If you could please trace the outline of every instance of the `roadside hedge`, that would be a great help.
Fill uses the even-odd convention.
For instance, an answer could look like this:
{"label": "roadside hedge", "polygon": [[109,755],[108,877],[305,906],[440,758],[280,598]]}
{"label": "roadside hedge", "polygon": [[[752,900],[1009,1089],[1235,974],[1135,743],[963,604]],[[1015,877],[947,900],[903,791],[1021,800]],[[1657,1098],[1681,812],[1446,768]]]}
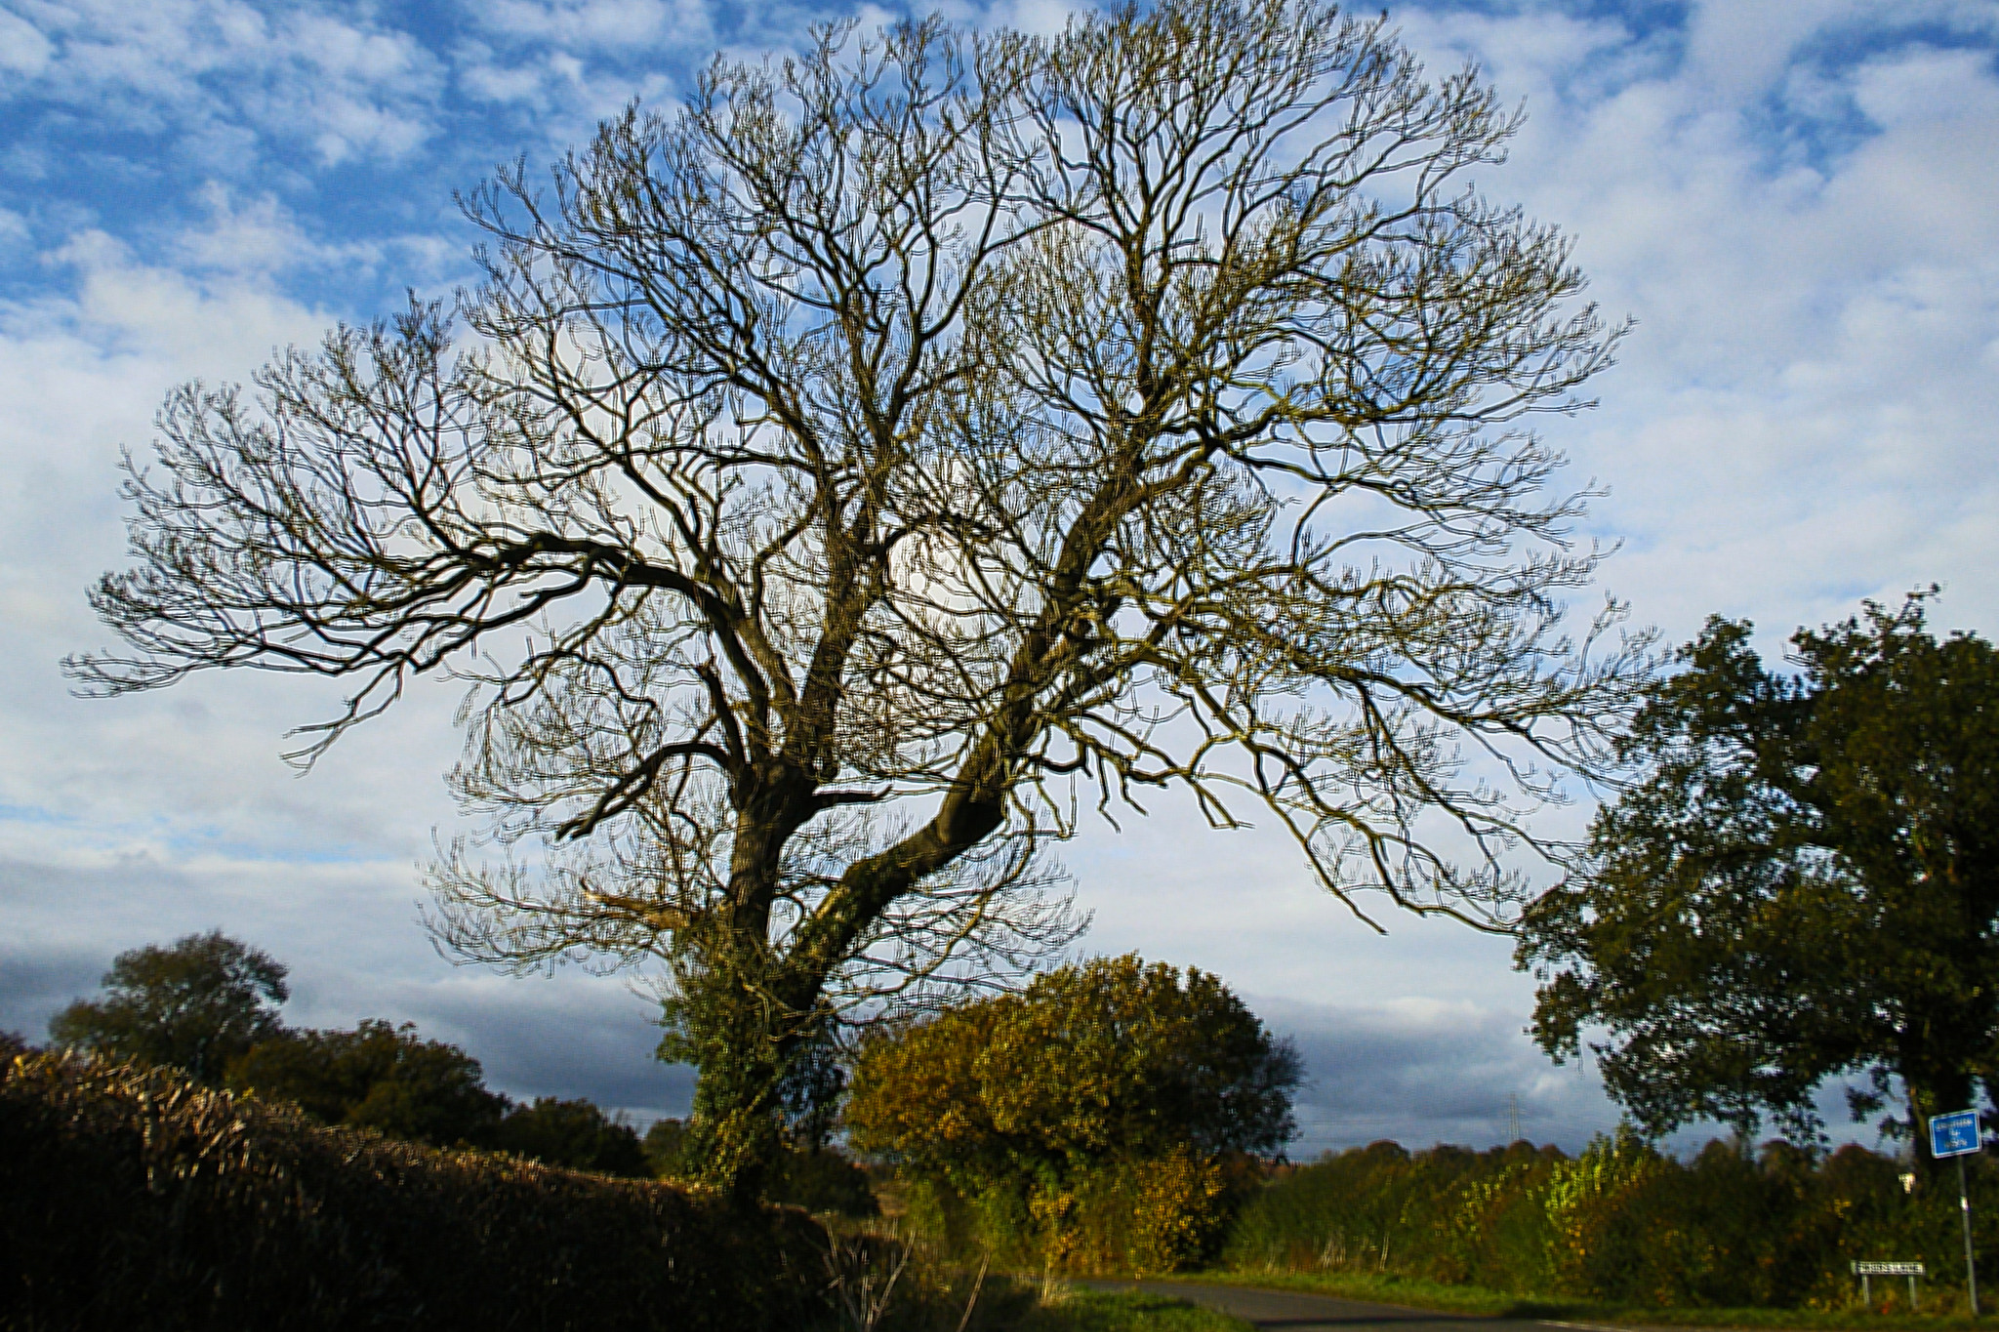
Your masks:
{"label": "roadside hedge", "polygon": [[314,1123],[292,1107],[197,1087],[175,1072],[34,1052],[0,1062],[0,1324],[6,1327],[531,1328],[701,1328],[825,1326],[824,1234],[802,1212],[733,1208],[721,1199],[683,1186],[585,1175],[497,1155],[438,1151]]}
{"label": "roadside hedge", "polygon": [[[1223,1261],[1234,1268],[1384,1274],[1512,1292],[1656,1307],[1845,1307],[1859,1296],[1849,1265],[1855,1260],[1921,1261],[1928,1267],[1927,1300],[1948,1302],[1964,1289],[1961,1223],[1955,1171],[1903,1184],[1904,1164],[1852,1144],[1823,1157],[1775,1140],[1753,1155],[1741,1144],[1716,1141],[1686,1162],[1664,1156],[1627,1132],[1598,1138],[1577,1158],[1522,1142],[1483,1153],[1445,1145],[1414,1154],[1383,1141],[1282,1172],[1242,1210],[1227,1242]],[[1979,1270],[1999,1272],[1999,1173],[1981,1158],[1969,1170]],[[1876,1289],[1900,1300],[1898,1286]]]}

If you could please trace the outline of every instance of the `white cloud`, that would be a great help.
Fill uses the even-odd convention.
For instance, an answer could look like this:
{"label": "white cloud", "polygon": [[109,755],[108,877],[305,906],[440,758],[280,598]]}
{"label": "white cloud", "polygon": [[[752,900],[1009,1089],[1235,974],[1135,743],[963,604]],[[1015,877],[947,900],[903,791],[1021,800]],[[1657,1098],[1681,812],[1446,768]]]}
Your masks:
{"label": "white cloud", "polygon": [[0,11],[0,70],[32,77],[46,69],[55,48],[35,27],[14,14]]}
{"label": "white cloud", "polygon": [[[0,438],[0,460],[16,483],[0,494],[0,598],[11,642],[0,664],[0,720],[12,742],[0,752],[0,803],[45,810],[102,830],[164,811],[218,836],[256,843],[311,846],[352,841],[380,847],[384,816],[405,801],[409,809],[444,808],[435,781],[454,749],[443,717],[424,789],[434,801],[412,800],[408,789],[354,772],[342,780],[291,783],[277,757],[285,730],[333,704],[325,692],[300,691],[266,679],[192,682],[193,691],[103,704],[71,700],[56,667],[63,654],[101,645],[105,637],[84,604],[83,590],[99,573],[125,563],[115,467],[121,444],[144,458],[154,412],[170,386],[190,377],[239,382],[281,345],[315,343],[332,319],[278,293],[267,276],[292,246],[281,239],[252,247],[243,264],[201,275],[140,262],[113,237],[87,230],[47,257],[52,270],[68,276],[68,293],[0,309],[0,392],[9,404],[9,428]],[[399,856],[415,858],[427,823],[388,835]],[[224,214],[220,237],[263,234]],[[196,236],[184,246],[197,254],[212,251],[216,238]],[[274,215],[265,213],[264,230],[287,234]],[[378,753],[390,774],[405,766]]]}
{"label": "white cloud", "polygon": [[442,67],[412,36],[377,24],[365,8],[352,8],[346,19],[309,4],[256,8],[231,0],[155,0],[140,5],[119,0],[25,0],[0,36],[17,56],[0,64],[15,76],[0,81],[0,97],[48,99],[142,132],[172,131],[197,143],[223,130],[247,131],[259,139],[308,143],[327,166],[357,156],[402,157],[420,147],[433,131],[431,104],[442,83]]}
{"label": "white cloud", "polygon": [[[1615,493],[1596,507],[1596,530],[1634,540],[1605,576],[1648,619],[1685,638],[1710,611],[1753,615],[1774,638],[1799,625],[1850,614],[1861,594],[1888,597],[1934,578],[1954,587],[1941,612],[1952,624],[1999,628],[1999,600],[1981,574],[1999,555],[1999,491],[1988,465],[1999,398],[1987,353],[1999,330],[1999,171],[1986,148],[1999,134],[1991,50],[1945,50],[1896,36],[1903,22],[1989,28],[1999,6],[1900,8],[1887,27],[1874,7],[1838,3],[1789,6],[1710,5],[1698,11],[1683,42],[1535,13],[1479,20],[1404,12],[1405,25],[1420,48],[1480,54],[1505,99],[1527,98],[1530,118],[1511,165],[1481,183],[1578,236],[1578,258],[1610,314],[1638,317],[1620,367],[1601,381],[1602,410],[1549,432]],[[1615,78],[1579,79],[1580,51],[1582,69],[1614,67]],[[1772,128],[1772,91],[1786,120]],[[1824,53],[1837,36],[1844,64]]]}
{"label": "white cloud", "polygon": [[703,0],[497,0],[469,6],[470,16],[479,28],[511,41],[589,50],[633,50],[661,44],[680,46],[713,45],[713,21]]}

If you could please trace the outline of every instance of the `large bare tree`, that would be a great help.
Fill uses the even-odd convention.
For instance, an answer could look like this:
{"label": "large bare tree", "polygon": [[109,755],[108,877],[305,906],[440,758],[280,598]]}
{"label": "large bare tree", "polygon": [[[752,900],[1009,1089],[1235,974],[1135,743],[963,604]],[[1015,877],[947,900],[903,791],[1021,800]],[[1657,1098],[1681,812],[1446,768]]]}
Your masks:
{"label": "large bare tree", "polygon": [[700,1064],[695,1121],[717,1181],[750,1183],[832,1013],[1023,968],[1075,928],[1035,850],[1073,831],[1079,801],[1111,814],[1155,788],[1181,787],[1223,828],[1259,807],[1287,827],[1327,889],[1490,922],[1505,919],[1521,846],[1552,854],[1524,822],[1628,705],[1634,655],[1564,638],[1565,598],[1591,581],[1599,553],[1568,544],[1580,497],[1550,486],[1559,458],[1523,426],[1530,413],[1570,410],[1614,347],[1559,234],[1479,195],[1468,175],[1498,163],[1515,123],[1469,69],[1433,83],[1381,22],[1346,19],[1316,0],[1176,0],[1076,22],[1051,41],[908,24],[867,43],[831,29],[801,59],[753,68],[718,63],[675,115],[627,113],[558,165],[547,190],[512,168],[467,201],[491,239],[484,286],[462,298],[463,349],[433,306],[278,357],[249,396],[186,386],[163,409],[157,470],[132,472],[134,570],[106,577],[93,601],[132,651],[75,660],[87,690],[146,690],[213,666],[315,672],[354,682],[344,713],[315,727],[308,757],[395,701],[412,675],[442,670],[472,680],[457,789],[498,843],[447,848],[435,872],[443,937],[467,955],[521,967],[569,956],[666,960],[677,1053]]}

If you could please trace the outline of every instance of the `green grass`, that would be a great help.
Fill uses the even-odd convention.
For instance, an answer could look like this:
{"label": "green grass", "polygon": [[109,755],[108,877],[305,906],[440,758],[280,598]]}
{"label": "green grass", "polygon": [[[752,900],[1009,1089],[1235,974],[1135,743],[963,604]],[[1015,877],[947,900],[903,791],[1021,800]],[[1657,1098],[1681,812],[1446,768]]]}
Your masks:
{"label": "green grass", "polygon": [[1656,1328],[1861,1330],[1878,1329],[1999,1329],[1999,1316],[1988,1315],[1974,1324],[1964,1312],[1915,1315],[1898,1306],[1889,1314],[1850,1310],[1743,1308],[1656,1308],[1548,1297],[1528,1297],[1481,1288],[1386,1275],[1249,1271],[1217,1271],[1186,1275],[1184,1281],[1309,1292],[1487,1318],[1563,1321]]}
{"label": "green grass", "polygon": [[[964,1327],[974,1330],[1195,1330],[1247,1330],[1254,1326],[1182,1298],[1134,1292],[1107,1292],[1072,1287],[1063,1281],[1045,1282],[1036,1274],[986,1273],[981,1281],[975,1271],[939,1262],[933,1254],[920,1253],[896,1286],[895,1296],[875,1326],[887,1330],[931,1330]],[[844,1327],[855,1327],[858,1316],[849,1311]]]}
{"label": "green grass", "polygon": [[1134,1292],[1113,1293],[1071,1289],[1037,1305],[1018,1328],[1034,1330],[1249,1330],[1254,1325],[1183,1299]]}

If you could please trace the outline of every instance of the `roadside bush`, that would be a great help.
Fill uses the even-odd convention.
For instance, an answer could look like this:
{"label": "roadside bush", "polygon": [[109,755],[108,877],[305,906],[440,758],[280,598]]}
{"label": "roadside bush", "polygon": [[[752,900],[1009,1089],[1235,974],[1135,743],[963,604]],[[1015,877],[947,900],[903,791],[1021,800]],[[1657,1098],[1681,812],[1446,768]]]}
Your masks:
{"label": "roadside bush", "polygon": [[866,1171],[832,1147],[789,1149],[779,1158],[766,1194],[770,1202],[798,1207],[814,1213],[836,1213],[848,1217],[865,1218],[877,1215],[880,1211]]}
{"label": "roadside bush", "polygon": [[825,1322],[822,1232],[800,1212],[733,1210],[716,1196],[664,1183],[610,1180],[479,1153],[437,1151],[314,1122],[296,1108],[200,1088],[175,1071],[29,1053],[0,1068],[0,1323],[8,1327],[539,1328],[796,1327]]}
{"label": "roadside bush", "polygon": [[960,1256],[989,1255],[996,1263],[1078,1273],[1170,1271],[1213,1255],[1250,1154],[1279,1149],[1293,1130],[1289,1097],[1300,1076],[1298,1061],[1215,976],[1127,956],[1062,967],[1036,978],[1024,991],[957,1005],[922,1022],[874,1033],[862,1043],[844,1116],[855,1148],[896,1169],[909,1190],[912,1222]]}

